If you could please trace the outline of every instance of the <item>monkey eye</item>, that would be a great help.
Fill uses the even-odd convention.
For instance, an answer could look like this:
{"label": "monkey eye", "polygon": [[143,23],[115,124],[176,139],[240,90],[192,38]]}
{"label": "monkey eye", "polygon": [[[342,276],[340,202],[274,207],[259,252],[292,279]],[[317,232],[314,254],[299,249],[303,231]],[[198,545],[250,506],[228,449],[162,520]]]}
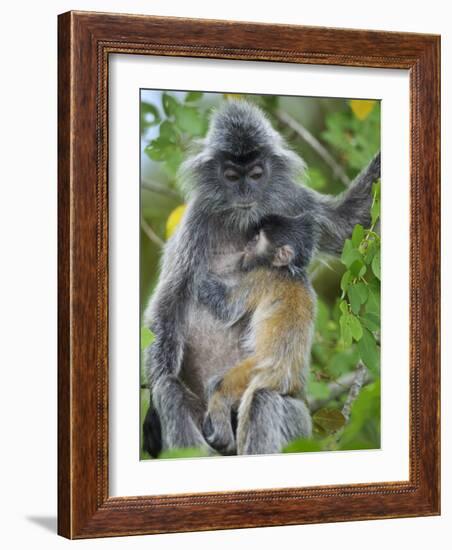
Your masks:
{"label": "monkey eye", "polygon": [[240,177],[240,176],[237,171],[231,168],[227,168],[224,172],[224,176],[228,181],[233,182],[238,181]]}
{"label": "monkey eye", "polygon": [[257,165],[250,170],[250,171],[248,175],[254,180],[258,180],[262,177],[263,173],[263,170],[261,166]]}

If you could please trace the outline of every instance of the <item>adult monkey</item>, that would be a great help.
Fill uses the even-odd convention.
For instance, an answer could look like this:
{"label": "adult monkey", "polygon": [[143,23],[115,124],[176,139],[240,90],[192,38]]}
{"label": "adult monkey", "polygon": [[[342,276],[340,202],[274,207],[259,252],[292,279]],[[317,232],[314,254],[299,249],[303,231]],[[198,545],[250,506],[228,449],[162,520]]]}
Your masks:
{"label": "adult monkey", "polygon": [[[224,104],[213,116],[208,133],[199,150],[183,164],[182,175],[190,190],[188,208],[178,229],[165,246],[159,282],[145,314],[145,322],[156,335],[153,345],[148,349],[145,361],[155,410],[150,409],[144,422],[144,448],[155,456],[163,448],[202,447],[207,445],[202,433],[202,424],[206,406],[208,381],[223,374],[244,358],[239,339],[246,328],[246,320],[228,329],[197,300],[197,282],[206,271],[214,272],[226,282],[235,280],[242,275],[236,268],[238,255],[243,251],[249,237],[249,231],[265,216],[272,214],[294,216],[307,212],[311,213],[320,230],[319,251],[334,254],[338,254],[357,223],[369,227],[372,183],[380,177],[380,158],[378,154],[341,197],[322,195],[296,182],[305,168],[302,159],[288,148],[280,134],[274,130],[260,109],[246,101],[232,101]],[[307,434],[300,433],[300,415],[306,415],[304,403],[294,398],[266,390],[256,394],[251,410],[249,422],[254,435],[246,452],[250,454],[278,452],[290,440]]]}

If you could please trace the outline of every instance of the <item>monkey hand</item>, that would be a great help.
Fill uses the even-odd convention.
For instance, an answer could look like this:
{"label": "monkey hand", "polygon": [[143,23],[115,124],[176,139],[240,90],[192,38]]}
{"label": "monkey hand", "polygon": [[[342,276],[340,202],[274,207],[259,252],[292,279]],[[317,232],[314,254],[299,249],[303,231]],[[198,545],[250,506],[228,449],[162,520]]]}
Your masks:
{"label": "monkey hand", "polygon": [[203,434],[208,444],[223,455],[227,455],[236,454],[236,446],[235,437],[233,429],[234,419],[234,414],[231,401],[219,392],[215,392],[211,397],[208,404],[208,408],[203,425]]}

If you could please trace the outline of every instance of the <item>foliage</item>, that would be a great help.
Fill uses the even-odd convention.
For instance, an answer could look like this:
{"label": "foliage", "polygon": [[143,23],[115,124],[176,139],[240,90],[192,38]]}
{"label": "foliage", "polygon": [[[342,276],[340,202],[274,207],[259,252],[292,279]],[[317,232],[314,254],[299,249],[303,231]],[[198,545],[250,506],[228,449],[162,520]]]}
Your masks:
{"label": "foliage", "polygon": [[[312,278],[318,297],[317,315],[309,381],[307,391],[311,405],[315,403],[313,439],[292,441],[283,452],[302,452],[378,448],[380,444],[380,240],[378,232],[380,209],[380,182],[373,186],[372,221],[370,230],[356,225],[350,238],[346,240],[340,259],[328,261],[328,265],[318,262],[313,265]],[[206,134],[211,109],[230,99],[243,98],[256,103],[264,110],[276,128],[283,133],[288,142],[306,161],[309,168],[305,176],[305,184],[322,193],[338,194],[345,187],[330,164],[302,138],[284,124],[278,115],[282,111],[304,126],[330,153],[339,167],[352,179],[363,169],[380,147],[380,103],[372,100],[354,100],[265,96],[232,94],[204,94],[200,92],[159,92],[143,91],[141,101],[142,185],[142,217],[161,241],[171,236],[181,219],[185,208],[183,196],[179,189],[177,178],[178,169],[192,143]],[[158,276],[159,247],[143,230],[141,242],[141,308],[145,305],[155,286]],[[366,366],[370,374],[351,408],[350,418],[346,419],[341,412],[349,391],[333,392],[332,387],[353,376],[359,361]],[[203,450],[173,450],[161,457],[204,456]],[[153,335],[147,328],[141,332],[141,345],[144,350],[152,343]],[[149,390],[141,389],[141,414],[143,419],[149,402]],[[150,458],[145,452],[141,458]],[[145,383],[143,372],[140,380]]]}
{"label": "foliage", "polygon": [[380,237],[375,231],[375,226],[379,218],[380,198],[380,183],[378,182],[373,186],[372,219],[372,227],[366,231],[360,224],[356,225],[352,234],[352,238],[345,241],[341,261],[347,268],[341,279],[341,287],[342,293],[339,307],[341,314],[339,320],[342,343],[349,348],[353,341],[357,342],[360,358],[373,374],[378,374],[379,364],[379,349],[377,341],[372,332],[379,331],[380,323]]}
{"label": "foliage", "polygon": [[[341,412],[337,409],[325,409],[313,415],[314,427],[314,436],[310,439],[298,439],[293,441],[284,449],[284,453],[312,452],[317,451],[374,449],[380,447],[380,384],[378,380],[364,387],[353,404],[349,421],[347,423]],[[320,413],[327,429],[321,429],[321,425],[316,422],[316,418]],[[335,424],[328,418],[335,419]]]}
{"label": "foliage", "polygon": [[369,161],[378,149],[380,141],[380,102],[371,102],[364,100],[351,100],[349,109],[335,112],[326,118],[326,129],[322,133],[322,137],[336,153],[350,175],[355,176]]}
{"label": "foliage", "polygon": [[[323,302],[319,300],[315,339],[313,347],[311,376],[308,393],[315,398],[327,402],[329,408],[322,408],[313,415],[314,435],[322,450],[332,450],[368,448],[378,448],[380,443],[380,398],[379,389],[380,367],[380,237],[375,230],[380,214],[380,182],[376,182],[373,187],[373,199],[371,209],[371,229],[365,229],[360,225],[355,225],[351,238],[345,241],[340,261],[346,268],[340,280],[341,295],[337,300],[330,317],[330,312]],[[328,384],[355,370],[360,361],[368,368],[370,375],[375,382],[362,390],[352,406],[350,421],[347,423],[341,412],[346,393],[328,403],[329,391]],[[297,442],[292,443],[285,452],[297,452],[304,447],[305,443],[300,441],[301,448],[297,446]]]}
{"label": "foliage", "polygon": [[[188,92],[183,103],[168,93],[162,93],[162,107],[166,118],[160,122],[158,137],[149,141],[144,150],[151,160],[161,162],[166,170],[171,175],[175,175],[191,139],[202,136],[207,132],[208,118],[198,107],[193,106],[193,102],[201,98],[203,94],[196,92]],[[144,103],[146,109],[152,112],[158,111],[157,107],[148,103]]]}
{"label": "foliage", "polygon": [[338,443],[338,450],[353,450],[379,448],[380,444],[380,383],[379,378],[376,381],[363,388],[353,405],[350,420],[346,425]]}
{"label": "foliage", "polygon": [[155,336],[147,327],[143,326],[141,328],[141,350],[144,351],[153,341],[155,337]]}

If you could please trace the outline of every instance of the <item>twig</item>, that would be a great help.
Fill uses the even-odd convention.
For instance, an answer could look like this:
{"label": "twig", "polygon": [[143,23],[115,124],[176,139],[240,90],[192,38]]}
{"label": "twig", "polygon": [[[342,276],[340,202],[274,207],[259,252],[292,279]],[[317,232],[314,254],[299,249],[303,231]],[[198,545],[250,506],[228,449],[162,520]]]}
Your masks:
{"label": "twig", "polygon": [[[313,413],[327,405],[331,401],[350,391],[355,381],[356,373],[356,369],[355,371],[344,374],[339,379],[328,384],[329,394],[327,398],[323,399],[313,399],[308,397],[308,402],[311,413]],[[364,367],[365,371],[364,379],[361,385],[367,384],[370,380],[370,375],[368,370]]]}
{"label": "twig", "polygon": [[179,193],[161,184],[154,181],[142,180],[141,184],[142,188],[146,189],[152,192],[158,193],[176,199],[181,200]]}
{"label": "twig", "polygon": [[147,223],[143,217],[141,217],[141,227],[144,232],[151,241],[160,247],[163,247],[165,243],[164,242],[153,230],[149,224]]}
{"label": "twig", "polygon": [[349,186],[351,182],[344,170],[337,162],[334,158],[322,144],[300,123],[288,114],[280,109],[278,109],[275,114],[278,120],[289,127],[293,131],[315,151],[329,166],[333,172],[334,176],[339,178],[345,187]]}
{"label": "twig", "polygon": [[369,379],[369,372],[368,370],[361,361],[359,361],[353,374],[353,380],[350,386],[347,397],[342,409],[342,414],[344,418],[344,425],[335,433],[334,442],[331,442],[331,450],[335,449],[339,443],[344,432],[345,427],[349,420],[352,406],[359,394],[363,386]]}
{"label": "twig", "polygon": [[349,420],[352,406],[354,402],[358,396],[364,383],[366,379],[368,372],[364,364],[360,361],[357,366],[354,376],[353,382],[351,386],[346,400],[343,406],[342,413],[344,417],[346,422]]}

